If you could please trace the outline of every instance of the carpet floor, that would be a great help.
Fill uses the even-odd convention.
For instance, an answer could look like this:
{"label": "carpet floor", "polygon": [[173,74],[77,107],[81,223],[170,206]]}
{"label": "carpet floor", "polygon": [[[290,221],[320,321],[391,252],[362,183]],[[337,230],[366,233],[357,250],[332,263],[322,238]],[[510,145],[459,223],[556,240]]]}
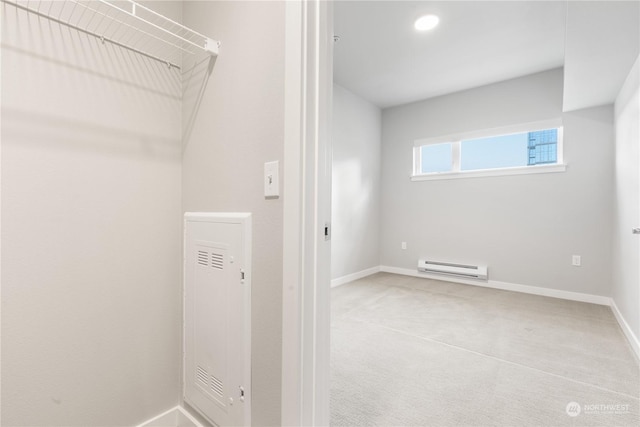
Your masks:
{"label": "carpet floor", "polygon": [[640,367],[609,307],[420,278],[380,273],[332,289],[331,362],[331,426],[640,426]]}

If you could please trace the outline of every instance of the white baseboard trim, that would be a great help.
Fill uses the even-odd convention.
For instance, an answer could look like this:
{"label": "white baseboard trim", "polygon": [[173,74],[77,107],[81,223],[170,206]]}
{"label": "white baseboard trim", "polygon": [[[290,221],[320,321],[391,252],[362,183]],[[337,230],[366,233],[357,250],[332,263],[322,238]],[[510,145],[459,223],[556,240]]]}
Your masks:
{"label": "white baseboard trim", "polygon": [[376,266],[374,267],[350,274],[331,280],[331,288],[333,288],[350,282],[356,280],[363,278],[376,273],[380,272],[380,266]]}
{"label": "white baseboard trim", "polygon": [[452,277],[444,275],[421,273],[415,270],[386,266],[380,266],[380,271],[410,276],[446,281],[496,289],[525,293],[530,294],[550,297],[610,306],[610,297],[581,293],[524,285],[510,283],[490,280],[486,281]]}
{"label": "white baseboard trim", "polygon": [[640,340],[636,337],[634,333],[624,318],[622,314],[619,310],[615,302],[612,297],[610,306],[615,317],[637,358],[640,362]]}
{"label": "white baseboard trim", "polygon": [[[155,425],[160,421],[164,421],[162,425],[166,425],[164,422],[168,420],[161,420],[164,418],[168,419],[171,415],[175,412],[179,413],[188,419],[193,425],[193,427],[203,427],[201,423],[197,420],[187,411],[186,411],[182,406],[178,405],[148,420],[137,426],[138,427],[151,427]],[[180,423],[180,425],[184,425],[184,423]],[[180,427],[177,424],[176,427]]]}

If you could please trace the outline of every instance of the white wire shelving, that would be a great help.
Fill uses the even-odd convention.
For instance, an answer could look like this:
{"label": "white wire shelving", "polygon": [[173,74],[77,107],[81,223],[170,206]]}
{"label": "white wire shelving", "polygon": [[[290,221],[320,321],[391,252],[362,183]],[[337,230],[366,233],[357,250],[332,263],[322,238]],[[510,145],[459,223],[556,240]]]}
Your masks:
{"label": "white wire shelving", "polygon": [[29,12],[97,38],[103,43],[108,43],[128,49],[149,58],[162,62],[170,68],[181,69],[183,61],[203,55],[217,56],[219,52],[220,42],[209,38],[131,0],[45,0],[0,0],[1,2]]}

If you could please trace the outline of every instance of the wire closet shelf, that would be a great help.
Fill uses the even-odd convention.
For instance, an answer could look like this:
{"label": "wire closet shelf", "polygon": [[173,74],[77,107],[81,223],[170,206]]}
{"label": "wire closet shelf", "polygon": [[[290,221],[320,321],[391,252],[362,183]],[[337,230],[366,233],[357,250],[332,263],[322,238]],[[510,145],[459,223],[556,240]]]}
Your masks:
{"label": "wire closet shelf", "polygon": [[0,0],[4,3],[32,13],[99,39],[103,43],[110,43],[131,50],[147,57],[164,63],[170,68],[180,69],[184,60],[205,54],[214,56],[218,55],[220,42],[209,38],[190,29],[162,15],[131,0],[14,0]]}

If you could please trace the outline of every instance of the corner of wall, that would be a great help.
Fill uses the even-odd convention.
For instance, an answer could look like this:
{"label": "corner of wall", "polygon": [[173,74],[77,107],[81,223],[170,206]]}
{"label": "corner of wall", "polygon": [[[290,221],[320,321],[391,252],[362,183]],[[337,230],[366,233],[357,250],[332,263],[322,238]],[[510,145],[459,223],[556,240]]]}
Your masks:
{"label": "corner of wall", "polygon": [[613,203],[614,209],[613,231],[611,239],[613,264],[611,275],[612,296],[614,312],[625,334],[638,354],[638,336],[640,336],[640,291],[637,286],[640,276],[637,266],[637,261],[640,256],[640,236],[630,234],[630,228],[640,226],[638,219],[640,215],[640,104],[640,57],[639,55],[630,71],[616,99],[615,106],[615,171]]}

